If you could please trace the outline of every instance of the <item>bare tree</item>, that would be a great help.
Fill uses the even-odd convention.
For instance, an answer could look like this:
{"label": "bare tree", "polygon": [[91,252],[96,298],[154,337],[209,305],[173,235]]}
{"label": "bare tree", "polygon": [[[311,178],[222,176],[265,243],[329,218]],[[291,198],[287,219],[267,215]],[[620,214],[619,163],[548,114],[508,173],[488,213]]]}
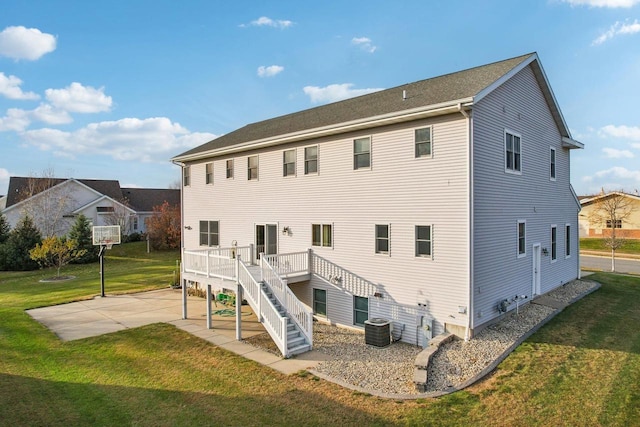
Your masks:
{"label": "bare tree", "polygon": [[35,225],[40,231],[43,237],[50,237],[64,234],[70,225],[73,219],[69,211],[74,206],[73,191],[70,186],[60,185],[64,180],[56,179],[52,168],[43,170],[40,176],[33,175],[28,178],[25,186],[20,192],[20,200],[24,200],[23,209],[23,214],[27,215],[32,218]]}
{"label": "bare tree", "polygon": [[118,203],[113,205],[113,210],[110,212],[104,215],[104,223],[107,225],[119,225],[121,231],[122,237],[130,233],[132,226],[133,218],[136,214],[130,208],[130,204],[128,199],[125,197],[117,201]]}
{"label": "bare tree", "polygon": [[[611,192],[607,194],[603,193],[593,197],[592,208],[591,212],[588,216],[591,224],[598,225],[603,229],[603,235],[605,245],[611,250],[611,272],[615,271],[615,261],[616,251],[625,244],[626,231],[622,228],[624,223],[632,214],[634,210],[634,206],[631,199],[624,193],[620,191]],[[606,234],[604,230],[607,230]]]}

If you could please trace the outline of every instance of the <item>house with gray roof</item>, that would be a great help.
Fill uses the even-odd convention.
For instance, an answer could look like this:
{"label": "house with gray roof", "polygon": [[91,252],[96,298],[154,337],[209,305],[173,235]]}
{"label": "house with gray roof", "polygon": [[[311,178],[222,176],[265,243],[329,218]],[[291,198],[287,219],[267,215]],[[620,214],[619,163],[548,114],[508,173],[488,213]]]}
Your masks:
{"label": "house with gray roof", "polygon": [[24,214],[29,214],[44,235],[62,235],[66,234],[78,215],[83,214],[96,226],[105,225],[120,225],[124,235],[146,232],[145,220],[153,214],[153,209],[166,201],[171,205],[180,205],[180,190],[167,189],[122,188],[117,180],[104,180],[42,177],[10,177],[8,193],[5,198],[6,206],[1,210],[13,228]]}
{"label": "house with gray roof", "polygon": [[385,345],[394,340],[424,346],[433,335],[448,331],[466,339],[516,307],[579,277],[578,216],[580,205],[569,181],[570,151],[584,146],[572,138],[537,54],[533,53],[396,87],[251,124],[173,157],[172,161],[182,167],[183,289],[208,285],[219,291],[233,291],[252,306],[285,357],[312,348],[313,320],[364,330],[366,343]]}

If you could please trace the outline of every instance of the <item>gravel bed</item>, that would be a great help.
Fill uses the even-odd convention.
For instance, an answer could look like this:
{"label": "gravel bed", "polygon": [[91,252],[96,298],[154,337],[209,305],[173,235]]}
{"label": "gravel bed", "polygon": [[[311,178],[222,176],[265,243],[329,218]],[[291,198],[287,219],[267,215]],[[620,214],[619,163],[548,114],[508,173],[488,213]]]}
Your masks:
{"label": "gravel bed", "polygon": [[[314,327],[314,350],[325,353],[333,359],[321,362],[314,370],[328,376],[370,391],[392,394],[419,394],[413,382],[416,357],[423,349],[406,343],[394,343],[388,347],[382,348],[366,345],[363,332],[340,328],[315,322]],[[442,390],[459,385],[478,374],[496,359],[522,336],[552,313],[554,309],[546,306],[530,303],[505,315],[503,319],[486,328],[468,342],[457,339],[443,345],[433,356],[429,365],[427,392]],[[569,283],[546,295],[561,302],[567,303],[596,286],[596,283],[584,280],[578,280]],[[253,345],[280,355],[268,334],[262,334],[245,340]]]}

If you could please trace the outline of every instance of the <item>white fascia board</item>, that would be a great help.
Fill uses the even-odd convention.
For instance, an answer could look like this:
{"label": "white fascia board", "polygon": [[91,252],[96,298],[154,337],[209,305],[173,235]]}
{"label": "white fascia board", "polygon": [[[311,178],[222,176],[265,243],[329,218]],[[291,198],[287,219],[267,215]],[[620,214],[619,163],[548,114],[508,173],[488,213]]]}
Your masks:
{"label": "white fascia board", "polygon": [[174,163],[179,164],[200,159],[256,149],[314,138],[333,135],[353,131],[409,121],[434,116],[449,114],[459,112],[460,106],[467,107],[473,104],[473,98],[464,98],[443,103],[366,118],[349,122],[345,122],[318,128],[310,129],[248,142],[218,149],[185,156],[176,156],[170,160]]}
{"label": "white fascia board", "polygon": [[584,148],[584,144],[576,140],[567,137],[563,137],[562,140],[562,146],[563,148],[576,149],[582,149]]}
{"label": "white fascia board", "polygon": [[125,205],[120,202],[117,201],[108,196],[104,195],[101,195],[103,196],[90,202],[78,208],[71,213],[76,214],[83,210],[88,208],[104,200],[108,200],[115,204],[119,205],[123,208],[133,213],[136,213],[136,211]]}

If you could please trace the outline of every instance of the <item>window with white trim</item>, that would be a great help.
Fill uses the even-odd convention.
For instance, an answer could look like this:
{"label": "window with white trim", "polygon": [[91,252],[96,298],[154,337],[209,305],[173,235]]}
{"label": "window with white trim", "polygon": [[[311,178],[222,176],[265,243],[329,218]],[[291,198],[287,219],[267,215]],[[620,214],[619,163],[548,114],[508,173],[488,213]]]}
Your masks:
{"label": "window with white trim", "polygon": [[552,147],[550,149],[550,180],[555,181],[556,179],[556,149]]}
{"label": "window with white trim", "polygon": [[431,127],[425,127],[427,128],[416,129],[414,133],[415,149],[415,158],[424,157],[431,157]]}
{"label": "window with white trim", "polygon": [[375,227],[375,252],[382,254],[389,254],[390,243],[389,226],[388,224],[376,224]]}
{"label": "window with white trim", "polygon": [[332,247],[332,224],[312,224],[312,246],[327,247]]}
{"label": "window with white trim", "polygon": [[312,146],[308,147],[305,147],[304,151],[305,159],[305,174],[310,174],[318,172],[318,146]]}
{"label": "window with white trim", "polygon": [[319,289],[313,288],[313,311],[315,315],[326,317],[327,315],[327,291],[323,289]]}
{"label": "window with white trim", "polygon": [[517,223],[517,237],[518,257],[522,257],[526,255],[526,222],[523,220],[519,220]]}
{"label": "window with white trim", "polygon": [[612,220],[608,219],[607,221],[606,219],[606,228],[618,228],[618,229],[622,228],[622,220]]}
{"label": "window with white trim", "polygon": [[358,296],[354,296],[354,324],[357,325],[364,326],[364,322],[368,319],[368,298]]}
{"label": "window with white trim", "polygon": [[200,246],[219,246],[219,221],[199,221]]}
{"label": "window with white trim", "polygon": [[258,178],[258,162],[259,160],[257,154],[256,156],[252,156],[248,157],[248,180],[257,180]]}
{"label": "window with white trim", "polygon": [[353,140],[354,166],[354,170],[370,168],[371,164],[371,137],[365,137]]}
{"label": "window with white trim", "polygon": [[184,166],[183,169],[183,186],[185,186],[185,187],[190,185],[190,166]]}
{"label": "window with white trim", "polygon": [[429,224],[429,226],[415,226],[415,257],[432,257],[432,228]]}
{"label": "window with white trim", "polygon": [[513,173],[521,173],[521,136],[509,131],[505,130],[505,171]]}
{"label": "window with white trim", "polygon": [[139,224],[138,216],[134,215],[132,218],[132,226],[133,230],[138,230]]}
{"label": "window with white trim", "polygon": [[234,161],[233,159],[230,159],[226,160],[226,178],[229,179],[233,179],[234,175]]}
{"label": "window with white trim", "polygon": [[567,258],[571,256],[571,228],[570,224],[566,224],[565,227],[565,257]]}
{"label": "window with white trim", "polygon": [[296,149],[288,150],[283,152],[283,177],[291,176],[295,176],[296,168]]}
{"label": "window with white trim", "polygon": [[552,262],[556,260],[557,258],[557,226],[553,225],[551,227],[551,260]]}
{"label": "window with white trim", "polygon": [[207,163],[205,166],[205,183],[208,184],[213,184],[213,163]]}

